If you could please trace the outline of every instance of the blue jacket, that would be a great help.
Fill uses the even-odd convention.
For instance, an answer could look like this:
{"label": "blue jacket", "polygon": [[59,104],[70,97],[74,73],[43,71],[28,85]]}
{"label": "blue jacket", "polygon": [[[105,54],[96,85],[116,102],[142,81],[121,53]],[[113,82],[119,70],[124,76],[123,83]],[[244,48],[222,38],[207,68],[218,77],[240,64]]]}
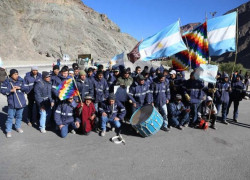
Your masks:
{"label": "blue jacket", "polygon": [[229,82],[222,81],[218,83],[217,83],[216,100],[218,102],[224,103],[228,103],[229,101],[229,93],[231,92],[229,92],[231,88],[231,83]]}
{"label": "blue jacket", "polygon": [[[2,94],[7,96],[8,108],[12,109],[16,109],[23,108],[26,106],[26,101],[24,93],[27,93],[29,90],[27,86],[25,86],[24,81],[21,77],[20,78],[19,76],[17,81],[15,81],[11,78],[7,78],[1,85],[1,92]],[[21,87],[21,89],[16,91],[16,93],[12,92],[11,93],[12,85]],[[19,97],[20,102],[20,104],[18,100],[18,99]],[[18,98],[17,97],[18,95]]]}
{"label": "blue jacket", "polygon": [[88,78],[86,78],[85,81],[83,81],[80,79],[78,79],[76,80],[78,89],[80,94],[82,98],[82,99],[87,95],[89,95],[93,97],[94,93],[93,82],[92,84]]}
{"label": "blue jacket", "polygon": [[55,75],[53,71],[50,75],[51,75],[51,81],[53,82],[58,76],[59,75]]}
{"label": "blue jacket", "polygon": [[94,93],[95,103],[98,103],[103,101],[107,99],[109,95],[109,88],[106,80],[103,77],[100,81],[98,78],[95,78],[94,81]]}
{"label": "blue jacket", "polygon": [[54,114],[54,118],[56,123],[56,125],[66,125],[76,121],[80,122],[80,121],[76,119],[76,115],[75,110],[77,106],[77,104],[74,100],[72,103],[70,103],[65,100],[63,101],[61,101],[57,107],[57,108]]}
{"label": "blue jacket", "polygon": [[173,102],[176,96],[176,94],[179,94],[183,96],[184,92],[183,86],[185,82],[185,80],[184,79],[176,78],[175,79],[169,78],[170,79],[166,78],[166,83],[168,79],[169,83],[169,85],[171,97],[171,101]]}
{"label": "blue jacket", "polygon": [[241,101],[244,97],[246,94],[245,88],[245,84],[241,81],[236,81],[232,83],[232,91],[230,95],[230,99],[234,101]]}
{"label": "blue jacket", "polygon": [[34,96],[34,86],[36,82],[40,79],[42,79],[42,77],[41,73],[38,73],[36,77],[35,78],[32,72],[27,72],[24,78],[25,83],[25,87],[26,85],[28,89],[28,94],[33,94]]}
{"label": "blue jacket", "polygon": [[130,99],[131,99],[133,103],[136,103],[136,106],[139,107],[144,105],[148,103],[150,103],[149,87],[146,84],[140,85],[136,82],[135,82],[130,86],[128,95]]}
{"label": "blue jacket", "polygon": [[146,85],[147,85],[150,90],[150,85],[152,84],[151,80],[148,78],[144,80]]}
{"label": "blue jacket", "polygon": [[63,76],[59,75],[57,77],[56,76],[54,80],[53,78],[52,85],[52,94],[57,97],[58,97],[58,93],[56,89],[57,87],[58,86],[63,82],[69,79],[70,77],[69,76],[65,78]]}
{"label": "blue jacket", "polygon": [[110,74],[110,75],[107,82],[108,82],[109,87],[109,91],[112,92],[114,92],[114,86],[116,83],[119,77],[120,76],[115,76],[114,74]]}
{"label": "blue jacket", "polygon": [[120,120],[124,118],[126,114],[126,110],[124,106],[118,101],[115,101],[114,105],[112,106],[110,105],[108,101],[104,101],[106,102],[102,102],[100,107],[99,108],[99,112],[101,115],[104,111],[107,114],[108,118],[113,119],[116,117],[118,117]]}
{"label": "blue jacket", "polygon": [[51,106],[51,102],[55,102],[54,101],[52,98],[52,84],[51,82],[47,82],[41,79],[36,82],[38,83],[36,83],[34,88],[35,96],[36,103],[41,107],[42,106]]}
{"label": "blue jacket", "polygon": [[162,83],[157,79],[151,84],[150,89],[150,103],[154,102],[153,103],[157,106],[161,106],[160,107],[164,105],[164,103],[165,105],[167,100],[170,100],[170,92],[169,85],[168,81],[162,82]]}
{"label": "blue jacket", "polygon": [[192,80],[190,79],[186,81],[184,87],[184,94],[188,94],[190,97],[191,98],[190,103],[193,104],[197,104],[201,102],[203,97],[204,93],[202,90],[204,87],[204,83],[202,81],[198,80]]}
{"label": "blue jacket", "polygon": [[169,104],[168,109],[168,113],[170,118],[172,117],[176,117],[180,115],[182,111],[182,110],[186,110],[186,109],[183,103],[181,102],[178,104],[177,102],[173,102]]}

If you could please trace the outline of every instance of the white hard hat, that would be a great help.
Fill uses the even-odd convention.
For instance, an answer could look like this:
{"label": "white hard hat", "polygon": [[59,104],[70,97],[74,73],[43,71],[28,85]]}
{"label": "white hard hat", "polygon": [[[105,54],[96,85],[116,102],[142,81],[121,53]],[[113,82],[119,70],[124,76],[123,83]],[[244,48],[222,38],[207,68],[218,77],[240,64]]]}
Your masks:
{"label": "white hard hat", "polygon": [[175,70],[171,70],[170,73],[171,74],[176,74],[176,71]]}

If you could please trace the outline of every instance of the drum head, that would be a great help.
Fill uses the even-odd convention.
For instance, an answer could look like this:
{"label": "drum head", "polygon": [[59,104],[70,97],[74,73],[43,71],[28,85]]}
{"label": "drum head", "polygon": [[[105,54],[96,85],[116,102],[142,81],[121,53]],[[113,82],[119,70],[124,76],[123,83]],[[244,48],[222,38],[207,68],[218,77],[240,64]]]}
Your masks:
{"label": "drum head", "polygon": [[144,106],[140,109],[137,111],[136,110],[136,114],[133,115],[132,122],[132,123],[130,124],[135,125],[139,124],[147,120],[151,115],[153,111],[153,106],[151,105],[147,105],[145,106]]}

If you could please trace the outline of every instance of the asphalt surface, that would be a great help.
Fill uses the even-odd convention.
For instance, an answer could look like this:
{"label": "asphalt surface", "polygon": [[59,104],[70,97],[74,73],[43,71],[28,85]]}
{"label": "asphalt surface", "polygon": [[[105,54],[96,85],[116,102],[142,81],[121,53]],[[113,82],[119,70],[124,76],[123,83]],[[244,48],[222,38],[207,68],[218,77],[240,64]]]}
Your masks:
{"label": "asphalt surface", "polygon": [[[49,131],[45,134],[40,133],[35,127],[29,127],[23,121],[22,126],[24,133],[20,134],[13,130],[12,137],[7,139],[4,132],[4,124],[7,117],[7,104],[6,97],[0,94],[0,124],[1,128],[0,135],[0,180],[33,179],[31,180],[50,179],[76,179],[87,180],[100,179],[107,180],[128,179],[139,180],[143,179],[150,180],[154,179],[171,180],[183,179],[192,180],[250,180],[250,131],[249,112],[250,100],[243,100],[240,104],[239,123],[234,123],[229,119],[230,125],[225,125],[217,122],[217,130],[208,129],[206,131],[198,129],[186,128],[182,131],[172,128],[170,132],[166,132],[160,131],[156,134],[147,138],[143,138],[139,136],[126,124],[127,130],[122,132],[126,142],[125,146],[124,144],[117,145],[111,142],[110,138],[114,136],[114,132],[107,132],[105,137],[100,137],[98,133],[92,132],[89,136],[69,134],[65,139],[60,138],[54,131]],[[29,69],[23,67],[20,71],[21,75]],[[232,107],[228,117],[232,119]]]}

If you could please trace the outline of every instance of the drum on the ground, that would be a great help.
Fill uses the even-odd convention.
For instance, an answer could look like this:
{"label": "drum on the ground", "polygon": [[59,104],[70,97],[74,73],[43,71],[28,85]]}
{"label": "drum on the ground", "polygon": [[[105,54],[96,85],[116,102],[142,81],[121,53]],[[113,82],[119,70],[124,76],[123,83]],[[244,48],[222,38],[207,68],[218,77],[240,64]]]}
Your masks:
{"label": "drum on the ground", "polygon": [[154,106],[150,105],[146,105],[136,110],[132,116],[130,120],[132,127],[144,137],[147,137],[157,133],[160,129],[163,123],[163,118],[161,115]]}

